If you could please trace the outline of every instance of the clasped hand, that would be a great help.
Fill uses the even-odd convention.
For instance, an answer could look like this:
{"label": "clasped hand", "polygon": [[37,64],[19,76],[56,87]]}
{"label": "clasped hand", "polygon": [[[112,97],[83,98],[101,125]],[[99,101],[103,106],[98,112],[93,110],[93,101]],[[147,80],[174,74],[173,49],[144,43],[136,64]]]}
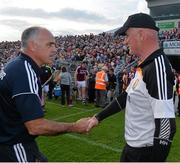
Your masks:
{"label": "clasped hand", "polygon": [[98,121],[96,117],[94,115],[93,117],[83,118],[77,121],[76,121],[74,125],[75,125],[76,131],[78,133],[88,133],[93,127],[97,126],[99,122]]}

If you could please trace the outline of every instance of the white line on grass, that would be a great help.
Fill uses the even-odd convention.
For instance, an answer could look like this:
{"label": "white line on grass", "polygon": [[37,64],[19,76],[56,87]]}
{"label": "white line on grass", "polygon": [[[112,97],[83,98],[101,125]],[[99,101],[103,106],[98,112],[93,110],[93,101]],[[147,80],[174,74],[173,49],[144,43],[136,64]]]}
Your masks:
{"label": "white line on grass", "polygon": [[[104,144],[95,142],[96,141],[89,140],[85,138],[77,136],[71,134],[67,134],[65,135],[73,139],[79,140],[88,144],[95,146],[101,147],[101,148],[109,150],[120,153],[122,150],[117,148],[114,148]],[[80,114],[84,114],[84,113],[93,111],[98,110],[100,109],[92,109],[90,110],[85,110],[81,112],[67,115],[66,116],[62,116],[58,118],[52,119],[55,120],[59,120],[70,117],[75,116]],[[47,102],[55,105],[56,105],[60,107],[58,104],[51,102]],[[79,110],[83,110],[81,109],[76,107],[72,107],[77,109]]]}
{"label": "white line on grass", "polygon": [[70,138],[82,141],[88,144],[100,147],[104,149],[110,150],[116,152],[120,153],[122,150],[118,148],[114,148],[104,144],[95,142],[96,141],[92,141],[82,137],[77,136],[70,134],[66,134],[66,136],[70,137]]}
{"label": "white line on grass", "polygon": [[[47,101],[47,103],[49,103],[60,107],[61,108],[65,108],[63,107],[59,104],[52,102]],[[71,108],[79,110],[84,110],[84,109],[77,107],[74,106]],[[94,110],[96,110],[95,108]],[[91,110],[92,110],[92,109],[91,108]]]}
{"label": "white line on grass", "polygon": [[[89,110],[76,113],[63,116],[53,119],[54,120],[61,120],[62,119],[71,117],[82,114],[89,112],[91,112],[96,110],[98,109],[92,109],[94,110]],[[93,115],[92,114],[92,116],[93,116]]]}

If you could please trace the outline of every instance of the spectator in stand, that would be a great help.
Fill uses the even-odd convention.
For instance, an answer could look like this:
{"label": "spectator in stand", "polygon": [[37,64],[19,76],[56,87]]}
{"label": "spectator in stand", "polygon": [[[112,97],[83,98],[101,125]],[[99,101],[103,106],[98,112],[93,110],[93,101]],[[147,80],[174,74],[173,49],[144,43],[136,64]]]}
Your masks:
{"label": "spectator in stand", "polygon": [[95,97],[95,83],[96,71],[93,70],[89,75],[88,80],[88,98],[89,102],[88,100],[89,103],[94,103]]}
{"label": "spectator in stand", "polygon": [[124,69],[123,72],[122,80],[123,82],[122,91],[125,91],[129,84],[128,75],[127,69]]}
{"label": "spectator in stand", "polygon": [[61,99],[61,104],[64,105],[65,105],[65,94],[66,96],[66,101],[67,105],[71,107],[72,105],[72,103],[70,101],[70,88],[72,84],[72,78],[70,73],[68,72],[67,71],[66,67],[62,67],[61,70],[61,72],[59,76],[57,76],[57,78],[53,81],[58,82],[59,82],[61,87],[62,94]]}
{"label": "spectator in stand", "polygon": [[115,94],[116,82],[116,76],[114,74],[114,69],[112,68],[110,68],[108,72],[108,79],[107,94],[107,100],[109,104],[111,101],[112,101]]}
{"label": "spectator in stand", "polygon": [[78,96],[79,100],[82,100],[82,103],[85,104],[86,102],[86,90],[87,86],[88,72],[86,68],[86,63],[84,62],[82,62],[80,66],[78,66],[75,72],[74,76],[76,85],[77,85],[78,91]]}

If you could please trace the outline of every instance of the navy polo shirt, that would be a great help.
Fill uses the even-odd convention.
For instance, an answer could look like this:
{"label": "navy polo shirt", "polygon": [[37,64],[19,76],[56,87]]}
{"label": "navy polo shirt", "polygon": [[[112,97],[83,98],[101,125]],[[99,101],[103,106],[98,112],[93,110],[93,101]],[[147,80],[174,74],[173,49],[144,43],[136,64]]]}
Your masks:
{"label": "navy polo shirt", "polygon": [[19,56],[5,66],[4,71],[1,71],[0,76],[0,144],[13,144],[26,142],[33,141],[35,137],[29,134],[23,122],[25,122],[39,118],[44,116],[41,106],[41,92],[42,94],[40,79],[40,69],[36,63],[32,59],[26,55],[20,52]]}

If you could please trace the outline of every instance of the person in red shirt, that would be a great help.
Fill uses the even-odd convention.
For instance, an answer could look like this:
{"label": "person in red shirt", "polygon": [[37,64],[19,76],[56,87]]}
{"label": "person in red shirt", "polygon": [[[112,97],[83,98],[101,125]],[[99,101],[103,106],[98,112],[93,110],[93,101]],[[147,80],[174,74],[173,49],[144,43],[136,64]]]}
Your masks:
{"label": "person in red shirt", "polygon": [[87,83],[88,75],[88,71],[87,71],[85,62],[82,62],[80,66],[78,66],[75,72],[74,79],[75,77],[75,83],[78,89],[78,95],[80,101],[81,99],[83,103],[86,103],[86,91]]}

